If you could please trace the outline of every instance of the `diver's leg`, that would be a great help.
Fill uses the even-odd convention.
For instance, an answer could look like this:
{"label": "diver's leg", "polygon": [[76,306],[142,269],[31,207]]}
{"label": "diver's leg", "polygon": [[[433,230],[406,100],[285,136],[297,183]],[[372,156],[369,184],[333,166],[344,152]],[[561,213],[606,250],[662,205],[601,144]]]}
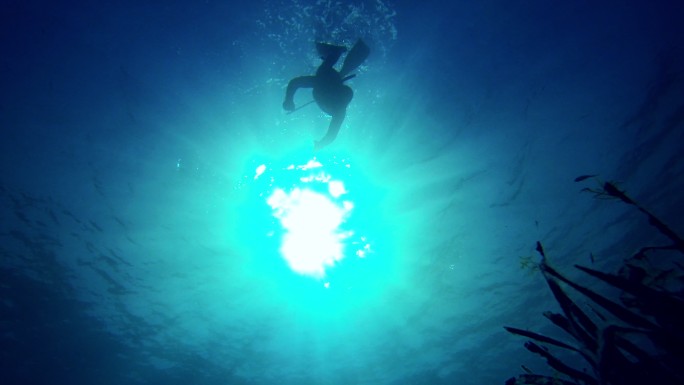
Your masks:
{"label": "diver's leg", "polygon": [[333,114],[328,130],[325,136],[320,140],[314,142],[314,150],[320,150],[334,141],[339,131],[344,120],[346,114],[346,110],[341,110],[340,112]]}
{"label": "diver's leg", "polygon": [[314,88],[315,78],[314,76],[303,76],[292,79],[289,83],[287,87],[285,99],[283,106],[284,110],[292,111],[295,109],[294,100],[294,96],[297,89],[302,88]]}
{"label": "diver's leg", "polygon": [[333,142],[336,138],[346,115],[346,109],[353,97],[353,92],[351,88],[347,86],[343,86],[338,89],[334,102],[333,109],[331,114],[332,118],[327,133],[320,141],[316,141],[314,147],[315,150],[319,150]]}

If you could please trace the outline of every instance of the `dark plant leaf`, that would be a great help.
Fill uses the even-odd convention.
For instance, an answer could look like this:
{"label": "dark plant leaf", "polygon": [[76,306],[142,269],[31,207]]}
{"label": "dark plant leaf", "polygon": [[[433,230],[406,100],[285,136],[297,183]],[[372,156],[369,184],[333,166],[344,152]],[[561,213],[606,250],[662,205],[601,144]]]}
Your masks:
{"label": "dark plant leaf", "polygon": [[661,320],[667,319],[669,324],[673,324],[680,325],[684,324],[684,303],[665,292],[659,291],[623,278],[615,275],[605,273],[575,264],[575,267],[611,285],[640,298],[646,312],[655,316]]}
{"label": "dark plant leaf", "polygon": [[506,381],[505,385],[577,385],[576,382],[572,382],[564,380],[554,377],[546,376],[535,374],[522,374],[515,378],[516,377],[511,378]]}
{"label": "dark plant leaf", "polygon": [[596,174],[592,174],[590,175],[583,175],[579,176],[574,179],[575,182],[580,182],[585,180],[589,178],[595,177],[598,175]]}
{"label": "dark plant leaf", "polygon": [[576,348],[567,344],[552,338],[536,333],[512,327],[504,326],[504,327],[508,332],[530,338],[536,340],[540,342],[546,343],[578,352],[580,351]]}
{"label": "dark plant leaf", "polygon": [[684,253],[684,241],[677,234],[661,221],[647,210],[639,205],[623,192],[617,188],[612,182],[606,182],[603,187],[606,194],[615,197],[628,204],[636,206],[638,210],[645,214],[648,218],[649,224],[656,228],[664,235],[671,239],[679,250]]}
{"label": "dark plant leaf", "polygon": [[574,351],[578,353],[583,356],[588,363],[592,365],[592,367],[596,367],[595,359],[587,354],[583,351],[577,348],[552,338],[536,333],[520,329],[509,327],[503,326],[507,331],[511,333],[527,337],[535,340],[539,342],[545,343]]}
{"label": "dark plant leaf", "polygon": [[638,315],[632,312],[618,304],[586,288],[571,281],[563,276],[545,263],[542,262],[540,266],[543,272],[547,272],[558,279],[567,284],[599,305],[623,321],[637,327],[640,327],[652,329],[658,329],[658,326],[649,321],[645,318]]}
{"label": "dark plant leaf", "polygon": [[[553,278],[547,274],[543,274],[549,287],[564,313],[565,317],[569,324],[569,328],[563,328],[584,346],[592,352],[596,352],[597,346],[597,327],[591,320],[567,295]],[[546,265],[543,261],[541,265]]]}
{"label": "dark plant leaf", "polygon": [[594,378],[586,373],[575,369],[569,366],[547,351],[538,345],[528,340],[524,345],[528,350],[545,358],[549,366],[575,380],[584,382],[590,385],[598,385],[598,381]]}

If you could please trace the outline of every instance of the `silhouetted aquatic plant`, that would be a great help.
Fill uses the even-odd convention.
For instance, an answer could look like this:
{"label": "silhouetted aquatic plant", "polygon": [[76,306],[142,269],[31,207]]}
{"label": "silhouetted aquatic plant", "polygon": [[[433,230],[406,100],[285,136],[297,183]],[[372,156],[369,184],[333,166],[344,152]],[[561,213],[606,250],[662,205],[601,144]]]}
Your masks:
{"label": "silhouetted aquatic plant", "polygon": [[[617,199],[636,208],[647,217],[650,224],[671,241],[667,246],[645,246],[625,260],[617,275],[606,273],[575,264],[577,269],[621,291],[618,301],[606,297],[572,281],[550,266],[543,245],[537,241],[536,250],[542,258],[538,266],[561,309],[561,313],[545,312],[544,316],[575,340],[572,344],[533,332],[512,327],[505,327],[506,331],[531,339],[523,345],[530,351],[541,356],[557,375],[551,376],[537,374],[522,366],[526,373],[508,379],[505,385],[563,385],[572,384],[589,385],[684,384],[684,267],[681,260],[684,255],[684,241],[659,219],[628,196],[612,182],[599,183],[599,187],[583,189],[601,198]],[[549,347],[568,351],[581,357],[587,364],[588,368],[579,369],[563,362]],[[586,307],[591,313],[579,306],[566,292],[568,287],[588,300]],[[585,175],[574,179],[578,182],[597,177],[595,175]]]}

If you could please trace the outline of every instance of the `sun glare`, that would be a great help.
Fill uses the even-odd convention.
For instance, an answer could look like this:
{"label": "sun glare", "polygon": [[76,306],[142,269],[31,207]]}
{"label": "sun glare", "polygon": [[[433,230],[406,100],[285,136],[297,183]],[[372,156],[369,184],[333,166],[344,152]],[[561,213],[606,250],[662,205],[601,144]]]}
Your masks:
{"label": "sun glare", "polygon": [[344,224],[351,215],[355,206],[350,197],[344,181],[333,177],[319,161],[313,159],[301,165],[292,164],[286,167],[274,170],[263,163],[255,169],[254,180],[262,180],[269,185],[267,191],[263,191],[259,194],[271,210],[272,218],[276,218],[282,230],[271,233],[281,235],[279,252],[293,272],[318,279],[325,279],[326,271],[338,265],[346,255],[356,258],[363,257],[369,252],[370,246],[364,242],[360,244],[352,229],[345,228]]}
{"label": "sun glare", "polygon": [[343,258],[343,250],[342,240],[351,234],[339,230],[340,225],[349,211],[345,207],[340,207],[324,195],[307,189],[294,188],[289,194],[278,188],[267,200],[268,205],[273,209],[273,215],[280,220],[282,226],[286,232],[283,236],[280,251],[292,269],[298,273],[320,278],[325,277],[325,268],[330,267]]}

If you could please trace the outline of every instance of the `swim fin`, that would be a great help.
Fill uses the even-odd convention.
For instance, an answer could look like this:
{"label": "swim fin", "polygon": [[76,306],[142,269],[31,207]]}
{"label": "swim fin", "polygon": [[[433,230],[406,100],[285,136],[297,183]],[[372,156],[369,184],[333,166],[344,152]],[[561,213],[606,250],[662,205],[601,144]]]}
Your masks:
{"label": "swim fin", "polygon": [[370,48],[359,38],[345,58],[340,74],[341,76],[345,76],[359,67],[366,59],[370,53]]}

